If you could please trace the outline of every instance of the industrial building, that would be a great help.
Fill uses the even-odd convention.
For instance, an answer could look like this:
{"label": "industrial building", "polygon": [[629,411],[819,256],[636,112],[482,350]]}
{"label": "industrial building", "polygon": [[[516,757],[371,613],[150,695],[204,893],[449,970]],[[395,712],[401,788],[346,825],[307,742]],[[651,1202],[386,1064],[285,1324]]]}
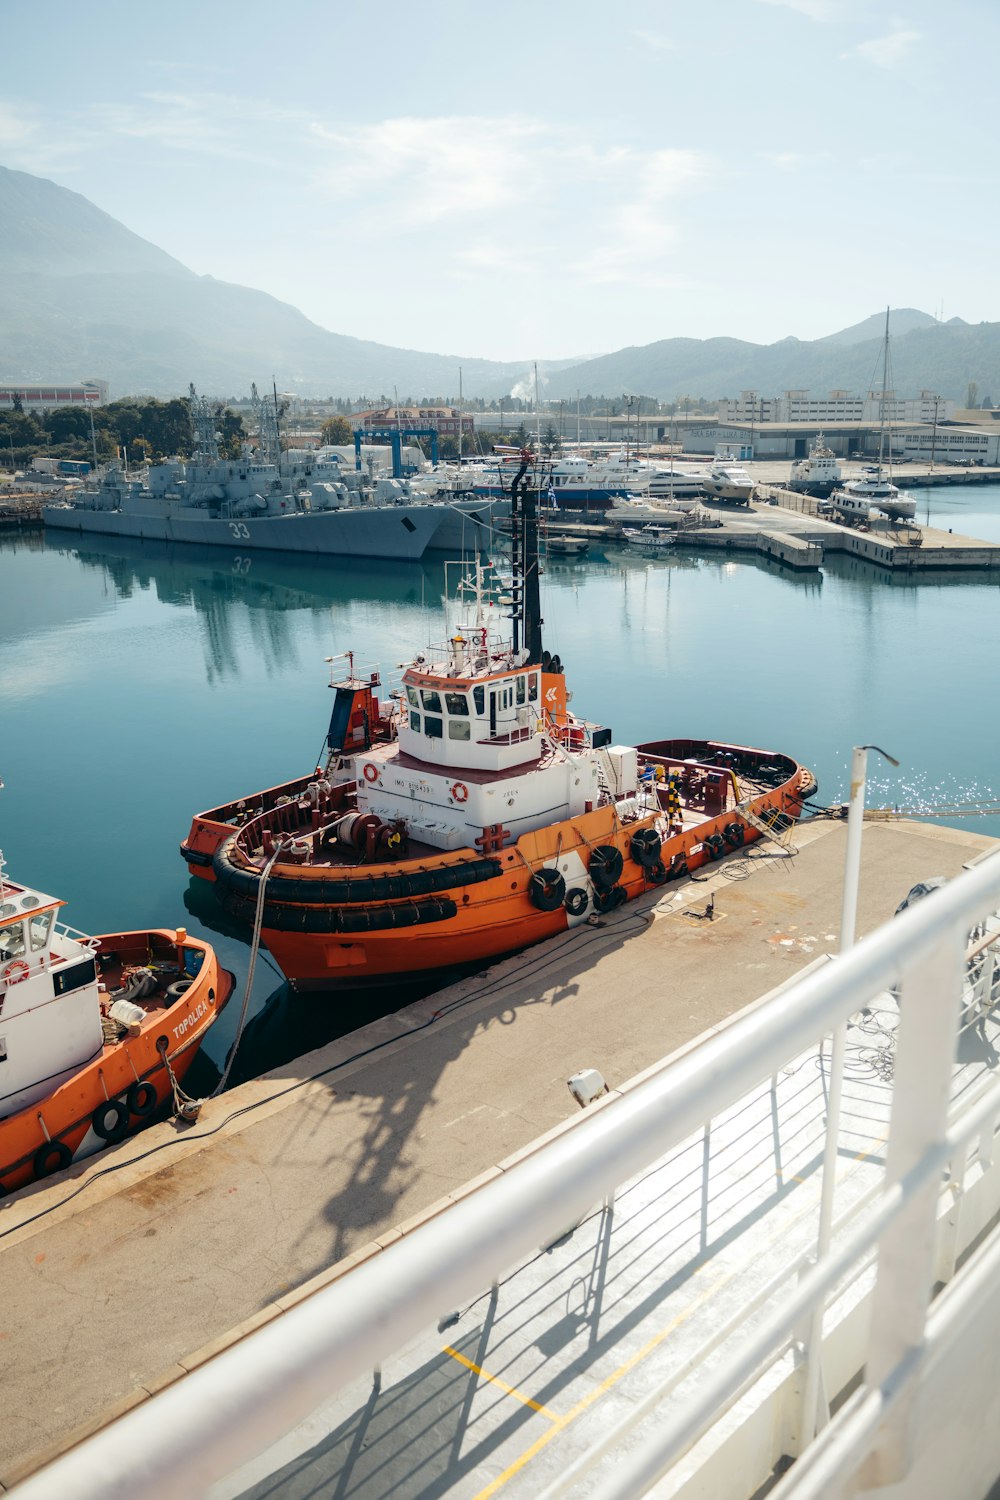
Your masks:
{"label": "industrial building", "polygon": [[42,411],[65,406],[84,406],[93,407],[105,405],[108,401],[109,387],[108,382],[101,380],[87,380],[76,383],[57,382],[37,383],[0,383],[0,412],[13,410],[18,399],[24,412]]}

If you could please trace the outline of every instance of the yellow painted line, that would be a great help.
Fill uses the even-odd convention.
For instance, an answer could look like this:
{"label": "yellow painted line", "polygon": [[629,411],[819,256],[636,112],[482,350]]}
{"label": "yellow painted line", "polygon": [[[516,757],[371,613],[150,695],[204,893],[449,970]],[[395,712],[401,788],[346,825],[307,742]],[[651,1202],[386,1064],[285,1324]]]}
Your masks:
{"label": "yellow painted line", "polygon": [[544,1406],[480,1367],[450,1346],[446,1346],[443,1351],[481,1378],[495,1385],[503,1391],[544,1416],[554,1423],[562,1421],[557,1415]]}
{"label": "yellow painted line", "polygon": [[578,1402],[564,1417],[553,1417],[553,1425],[494,1480],[474,1496],[472,1500],[487,1500],[537,1456],[546,1446],[647,1357],[721,1287],[740,1273],[737,1268],[715,1279],[693,1303],[676,1317],[632,1356]]}
{"label": "yellow painted line", "polygon": [[[580,1416],[652,1353],[655,1349],[714,1295],[720,1288],[743,1274],[744,1267],[738,1266],[718,1277],[708,1285],[698,1298],[681,1312],[622,1365],[595,1387],[562,1417],[546,1412],[554,1424],[489,1484],[475,1495],[471,1500],[487,1500],[501,1489]],[[855,1161],[865,1161],[870,1153],[887,1139],[884,1135],[870,1142],[868,1148],[854,1156]],[[781,1230],[783,1235],[814,1208],[811,1204]],[[451,1354],[473,1369],[477,1368],[454,1351],[449,1349]],[[532,1401],[526,1402],[540,1411],[545,1410]]]}

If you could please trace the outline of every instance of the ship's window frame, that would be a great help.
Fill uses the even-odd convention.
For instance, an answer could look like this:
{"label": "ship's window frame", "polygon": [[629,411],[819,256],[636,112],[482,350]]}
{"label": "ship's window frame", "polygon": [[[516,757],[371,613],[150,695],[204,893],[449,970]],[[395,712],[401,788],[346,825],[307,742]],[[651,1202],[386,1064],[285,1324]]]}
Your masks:
{"label": "ship's window frame", "polygon": [[421,714],[411,709],[409,717],[409,725],[410,729],[416,732],[421,732]]}
{"label": "ship's window frame", "polygon": [[468,699],[466,693],[446,692],[444,696],[446,709],[448,714],[463,717],[468,717],[469,713]]}
{"label": "ship's window frame", "polygon": [[473,689],[473,696],[475,708],[477,715],[482,716],[485,714],[485,684],[476,684]]}
{"label": "ship's window frame", "polygon": [[4,924],[0,929],[0,953],[3,961],[13,957],[20,957],[26,950],[23,920],[19,919]]}
{"label": "ship's window frame", "polygon": [[424,714],[424,734],[430,738],[443,738],[443,719],[441,716]]}
{"label": "ship's window frame", "polygon": [[29,939],[32,952],[37,952],[47,948],[49,941],[54,919],[54,911],[49,910],[35,913],[28,921]]}
{"label": "ship's window frame", "polygon": [[528,691],[529,701],[537,701],[539,693],[538,672],[531,672],[528,677]]}
{"label": "ship's window frame", "polygon": [[422,706],[425,712],[431,712],[439,715],[442,711],[441,694],[436,690],[426,689],[421,689],[421,696]]}
{"label": "ship's window frame", "polygon": [[471,727],[468,719],[456,718],[448,720],[448,738],[456,741],[469,741],[471,737]]}
{"label": "ship's window frame", "polygon": [[411,686],[407,686],[406,691],[409,704],[413,708],[420,708],[420,702],[417,690]]}
{"label": "ship's window frame", "polygon": [[519,675],[515,681],[515,697],[517,706],[523,706],[526,701],[526,681],[524,675]]}

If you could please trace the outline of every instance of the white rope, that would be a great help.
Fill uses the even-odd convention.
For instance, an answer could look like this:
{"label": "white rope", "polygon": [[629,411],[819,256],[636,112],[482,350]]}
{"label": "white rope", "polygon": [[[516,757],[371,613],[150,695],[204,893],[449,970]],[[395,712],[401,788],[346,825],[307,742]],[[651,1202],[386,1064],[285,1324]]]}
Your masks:
{"label": "white rope", "polygon": [[240,1016],[232,1046],[221,1078],[211,1097],[216,1097],[224,1091],[235,1059],[243,1032],[259,949],[267,881],[274,864],[287,841],[279,840],[262,870],[258,889],[252,940],[245,987]]}

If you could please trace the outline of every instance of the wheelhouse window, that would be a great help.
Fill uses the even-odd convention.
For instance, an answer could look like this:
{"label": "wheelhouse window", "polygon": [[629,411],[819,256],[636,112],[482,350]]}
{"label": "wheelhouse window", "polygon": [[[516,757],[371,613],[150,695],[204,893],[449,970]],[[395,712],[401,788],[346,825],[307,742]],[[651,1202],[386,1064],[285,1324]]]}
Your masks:
{"label": "wheelhouse window", "polygon": [[54,912],[48,911],[35,914],[29,921],[29,931],[31,950],[35,952],[47,948],[54,917]]}
{"label": "wheelhouse window", "polygon": [[478,715],[483,715],[485,712],[485,689],[484,685],[476,685],[473,690],[473,695],[475,710]]}
{"label": "wheelhouse window", "polygon": [[443,722],[442,718],[426,714],[424,718],[424,731],[427,736],[433,738],[443,738]]}
{"label": "wheelhouse window", "polygon": [[413,708],[419,708],[420,704],[417,692],[414,688],[407,686],[406,691],[409,704]]}
{"label": "wheelhouse window", "polygon": [[426,711],[440,714],[442,710],[441,697],[437,691],[431,690],[422,690],[421,695],[423,707]]}
{"label": "wheelhouse window", "polygon": [[411,730],[420,732],[421,726],[421,715],[417,712],[411,710],[409,717],[409,723]]}
{"label": "wheelhouse window", "polygon": [[22,924],[18,921],[0,928],[0,964],[7,959],[18,956],[24,953],[25,947]]}
{"label": "wheelhouse window", "polygon": [[469,741],[471,737],[470,725],[468,721],[458,718],[449,719],[448,730],[450,740],[465,741]]}
{"label": "wheelhouse window", "polygon": [[468,716],[469,710],[467,696],[463,693],[450,693],[445,693],[445,702],[448,715]]}
{"label": "wheelhouse window", "polygon": [[526,681],[523,676],[519,676],[516,680],[516,702],[518,706],[523,705],[526,700]]}
{"label": "wheelhouse window", "polygon": [[528,677],[528,694],[530,701],[537,701],[538,697],[538,676],[537,672],[532,672]]}

